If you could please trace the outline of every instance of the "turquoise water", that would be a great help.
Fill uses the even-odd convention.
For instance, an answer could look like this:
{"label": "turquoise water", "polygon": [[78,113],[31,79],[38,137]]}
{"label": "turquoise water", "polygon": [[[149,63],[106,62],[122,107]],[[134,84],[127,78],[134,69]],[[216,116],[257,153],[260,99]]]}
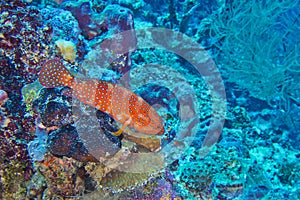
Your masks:
{"label": "turquoise water", "polygon": [[187,199],[222,199],[226,200],[253,199],[300,199],[300,164],[300,139],[299,135],[300,119],[300,36],[300,19],[299,1],[257,1],[217,0],[213,1],[187,0],[85,1],[43,0],[1,1],[0,50],[0,199],[122,199],[126,200]]}

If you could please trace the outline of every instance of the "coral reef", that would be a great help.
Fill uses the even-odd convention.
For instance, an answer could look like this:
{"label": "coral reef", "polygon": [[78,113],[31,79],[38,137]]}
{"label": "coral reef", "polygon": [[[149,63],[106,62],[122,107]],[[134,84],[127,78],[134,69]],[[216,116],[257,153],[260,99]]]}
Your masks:
{"label": "coral reef", "polygon": [[76,18],[78,22],[80,28],[83,32],[83,34],[86,38],[90,40],[99,35],[103,32],[107,31],[105,28],[94,19],[95,15],[94,11],[93,10],[89,1],[83,1],[73,2],[69,1],[71,2],[67,2],[63,5],[65,9],[71,11]]}
{"label": "coral reef", "polygon": [[[8,79],[17,74],[23,79],[21,80],[12,80],[14,84],[10,86],[16,87],[21,84],[33,82],[37,77],[37,73],[40,68],[39,64],[46,58],[48,57],[48,51],[49,40],[52,32],[52,28],[46,24],[42,24],[42,18],[39,11],[33,7],[28,7],[19,1],[15,1],[10,4],[3,2],[0,12],[1,12],[1,43],[0,48],[1,60],[4,70],[1,70],[1,75]],[[9,63],[7,67],[5,64],[8,59]],[[7,83],[2,78],[3,84]]]}
{"label": "coral reef", "polygon": [[27,116],[22,102],[21,89],[25,84],[33,82],[37,77],[40,67],[40,63],[49,55],[47,50],[48,50],[49,41],[52,31],[50,26],[42,23],[42,19],[39,10],[33,7],[27,6],[26,4],[19,1],[10,2],[3,2],[1,8],[1,20],[2,22],[0,27],[2,35],[0,49],[1,54],[0,58],[1,66],[1,72],[0,76],[1,82],[1,89],[5,90],[8,95],[9,100],[7,102],[5,106],[7,116],[16,127],[18,127],[18,131],[28,133],[34,121],[32,118]]}
{"label": "coral reef", "polygon": [[[133,0],[94,0],[90,1],[32,0],[0,0],[0,171],[0,199],[125,199],[129,200],[182,199],[300,199],[299,108],[299,15],[298,1],[257,1],[217,0],[211,1],[181,0]],[[37,80],[45,60],[59,60],[77,78],[95,78],[119,84],[140,96],[155,109],[164,121],[165,134],[151,136],[139,134],[134,130],[121,127],[113,117],[73,98],[71,87],[44,88]],[[205,76],[201,76],[192,64],[201,63],[201,67],[209,70],[213,57],[223,75],[227,98],[227,110],[226,121],[221,134],[206,135],[213,120],[212,105],[215,99]],[[182,32],[196,39],[204,48],[191,45],[185,35],[148,31],[147,26],[163,27]],[[203,152],[201,147],[206,144],[210,145],[211,151]],[[195,56],[198,50],[209,52],[202,57]],[[179,47],[183,55],[174,55]],[[123,133],[115,137],[116,132]],[[211,74],[216,77],[216,70]]]}
{"label": "coral reef", "polygon": [[[47,147],[50,152],[55,155],[72,157],[83,162],[91,161],[94,162],[98,160],[91,155],[90,155],[84,145],[80,140],[86,139],[84,133],[89,133],[89,137],[92,137],[92,132],[96,131],[95,138],[99,138],[99,145],[95,145],[98,147],[95,151],[99,152],[103,152],[102,157],[105,153],[114,154],[116,150],[110,151],[105,147],[116,144],[117,147],[121,145],[119,138],[111,136],[109,132],[117,129],[110,123],[113,123],[112,119],[107,117],[108,116],[97,111],[98,114],[94,116],[84,116],[83,113],[92,112],[90,108],[86,106],[84,107],[78,107],[72,104],[70,97],[63,95],[64,89],[61,90],[57,88],[49,89],[43,88],[36,99],[33,103],[40,117],[41,123],[43,126],[53,129],[48,132],[47,143]],[[96,121],[90,121],[94,117]],[[74,124],[75,120],[77,124]]]}
{"label": "coral reef", "polygon": [[[231,147],[228,149],[224,149],[219,145],[211,154],[203,159],[197,158],[197,154],[193,148],[189,150],[189,153],[185,155],[183,159],[178,162],[173,168],[171,172],[173,172],[175,177],[175,183],[178,193],[185,198],[191,197],[198,198],[211,198],[215,199],[230,198],[236,198],[242,195],[244,179],[246,173],[244,163],[238,155],[238,149]],[[222,169],[218,167],[222,165]],[[177,168],[177,170],[173,170]]]}
{"label": "coral reef", "polygon": [[[71,12],[60,8],[51,8],[45,7],[40,10],[42,16],[45,23],[51,25],[52,29],[52,33],[51,42],[64,41],[68,41],[67,46],[70,46],[67,50],[68,56],[65,55],[61,48],[56,49],[57,56],[61,56],[68,61],[73,62],[79,62],[83,60],[85,55],[88,51],[88,45],[84,37],[80,34],[81,32],[78,22]],[[74,55],[75,51],[76,49],[76,58]],[[66,47],[65,45],[61,47]]]}
{"label": "coral reef", "polygon": [[[57,88],[51,89],[42,88],[37,97],[33,102],[33,106],[39,115],[41,126],[49,130],[47,134],[47,142],[44,144],[47,151],[58,158],[49,158],[50,154],[44,154],[42,160],[37,157],[32,157],[37,161],[35,165],[42,175],[46,177],[47,187],[46,194],[51,196],[56,191],[61,195],[66,197],[72,195],[79,195],[74,193],[76,190],[67,185],[62,184],[54,185],[54,181],[57,176],[50,180],[46,176],[49,172],[45,167],[53,167],[53,162],[60,158],[65,159],[68,157],[84,163],[89,162],[95,162],[96,167],[102,169],[104,165],[98,162],[100,161],[105,164],[105,175],[96,174],[88,170],[85,174],[99,185],[104,188],[110,188],[111,177],[116,177],[115,180],[118,184],[111,188],[110,192],[115,191],[122,191],[126,189],[131,189],[142,184],[149,179],[154,172],[137,175],[127,172],[120,172],[119,170],[130,166],[134,169],[137,165],[133,163],[145,163],[143,162],[134,160],[135,156],[129,156],[126,161],[125,156],[128,148],[121,143],[122,136],[118,137],[112,136],[110,132],[117,130],[114,120],[106,114],[86,105],[76,104],[74,98],[71,106],[70,98],[63,95],[64,89]],[[130,138],[124,134],[124,137],[134,141],[151,149],[154,143],[151,139],[146,138],[142,141],[137,140],[136,137]],[[130,153],[139,151],[137,146],[129,148]],[[69,176],[67,171],[62,171],[61,177]],[[36,156],[40,156],[40,152],[35,149]],[[155,161],[150,157],[144,157],[147,159],[152,162]],[[131,183],[130,182],[134,176],[136,180]],[[43,166],[43,171],[40,170],[39,166]],[[160,140],[157,140],[159,146],[160,148]],[[123,150],[120,150],[121,144]],[[71,171],[74,177],[74,171]]]}
{"label": "coral reef", "polygon": [[1,34],[0,45],[0,60],[1,68],[0,77],[1,83],[0,88],[5,91],[7,95],[7,99],[5,103],[1,105],[1,122],[0,133],[1,143],[0,147],[1,157],[1,163],[0,167],[1,171],[1,198],[6,199],[25,199],[26,191],[26,183],[30,178],[33,172],[33,167],[27,151],[27,144],[33,137],[30,133],[34,132],[35,123],[33,117],[27,114],[26,109],[22,100],[21,89],[25,84],[33,82],[37,78],[40,67],[39,63],[49,56],[48,47],[52,31],[51,27],[43,23],[39,10],[19,1],[1,1],[1,23],[0,30]]}
{"label": "coral reef", "polygon": [[70,158],[65,157],[61,158],[57,158],[50,154],[46,154],[45,157],[44,162],[40,162],[36,163],[36,168],[43,176],[46,180],[47,187],[44,192],[43,197],[50,199],[55,198],[66,197],[66,198],[78,195],[84,191],[84,182],[77,174],[78,170],[82,165],[82,163]]}
{"label": "coral reef", "polygon": [[60,39],[73,42],[75,44],[79,43],[80,37],[80,31],[81,31],[79,27],[78,22],[72,14],[71,12],[63,9],[58,8],[44,7],[46,8],[41,8],[40,11],[44,24],[48,24],[51,25],[52,29],[52,34],[51,39],[52,41],[56,41]]}
{"label": "coral reef", "polygon": [[[0,174],[1,180],[0,187],[1,191],[0,196],[1,199],[24,199],[26,195],[26,185],[33,173],[33,171],[31,168],[31,163],[28,161],[24,161],[24,160],[21,162],[15,159],[10,159],[12,160],[7,159],[9,155],[3,155],[1,154],[0,162],[1,162],[0,170]],[[3,138],[0,139],[3,140]],[[0,150],[3,151],[3,149]]]}
{"label": "coral reef", "polygon": [[92,5],[87,0],[82,2],[74,3],[66,3],[65,8],[71,11],[78,20],[79,25],[90,45],[93,49],[88,53],[82,66],[86,76],[115,82],[122,76],[126,77],[123,85],[128,86],[129,74],[128,72],[131,65],[130,53],[136,48],[136,38],[134,28],[134,24],[132,12],[128,9],[120,6],[116,4],[112,5],[108,5],[102,9],[91,9]]}

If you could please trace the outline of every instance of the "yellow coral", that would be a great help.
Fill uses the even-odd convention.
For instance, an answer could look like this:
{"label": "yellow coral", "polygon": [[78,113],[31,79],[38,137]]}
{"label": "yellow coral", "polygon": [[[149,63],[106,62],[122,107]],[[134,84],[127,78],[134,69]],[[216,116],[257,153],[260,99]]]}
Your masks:
{"label": "yellow coral", "polygon": [[33,111],[32,106],[33,101],[37,98],[39,91],[42,87],[39,82],[40,81],[35,81],[35,82],[25,85],[21,90],[22,95],[23,99],[23,103],[24,102],[26,106],[26,110],[27,114],[33,115]]}
{"label": "yellow coral", "polygon": [[73,63],[74,63],[76,56],[76,47],[74,43],[73,42],[61,39],[60,39],[55,42],[55,43],[59,49],[64,59]]}

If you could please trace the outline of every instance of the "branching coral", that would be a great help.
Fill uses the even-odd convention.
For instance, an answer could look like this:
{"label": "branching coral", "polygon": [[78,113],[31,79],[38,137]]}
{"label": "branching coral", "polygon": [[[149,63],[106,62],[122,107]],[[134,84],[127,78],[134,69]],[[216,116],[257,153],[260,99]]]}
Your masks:
{"label": "branching coral", "polygon": [[200,35],[204,33],[209,35],[211,45],[217,49],[218,55],[215,55],[218,63],[225,71],[224,75],[228,78],[230,82],[235,82],[244,88],[248,89],[251,95],[262,100],[267,100],[270,105],[272,100],[279,99],[286,101],[288,97],[287,91],[293,83],[294,73],[299,74],[299,54],[300,50],[298,34],[300,30],[299,25],[299,9],[297,9],[297,1],[282,1],[278,0],[274,1],[268,0],[259,2],[253,0],[251,1],[232,1],[228,3],[211,18],[202,22],[202,25],[207,26]]}

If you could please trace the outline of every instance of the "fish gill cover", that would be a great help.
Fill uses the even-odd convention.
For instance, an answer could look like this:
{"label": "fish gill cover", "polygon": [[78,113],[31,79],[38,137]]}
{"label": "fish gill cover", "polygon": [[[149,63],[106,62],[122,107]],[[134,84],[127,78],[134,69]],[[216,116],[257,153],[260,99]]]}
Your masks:
{"label": "fish gill cover", "polygon": [[300,119],[300,93],[299,89],[300,55],[300,19],[299,1],[265,0],[261,1],[251,0],[107,0],[78,1],[60,0],[0,0],[0,165],[0,199],[150,199],[300,199],[300,139],[299,135]]}

